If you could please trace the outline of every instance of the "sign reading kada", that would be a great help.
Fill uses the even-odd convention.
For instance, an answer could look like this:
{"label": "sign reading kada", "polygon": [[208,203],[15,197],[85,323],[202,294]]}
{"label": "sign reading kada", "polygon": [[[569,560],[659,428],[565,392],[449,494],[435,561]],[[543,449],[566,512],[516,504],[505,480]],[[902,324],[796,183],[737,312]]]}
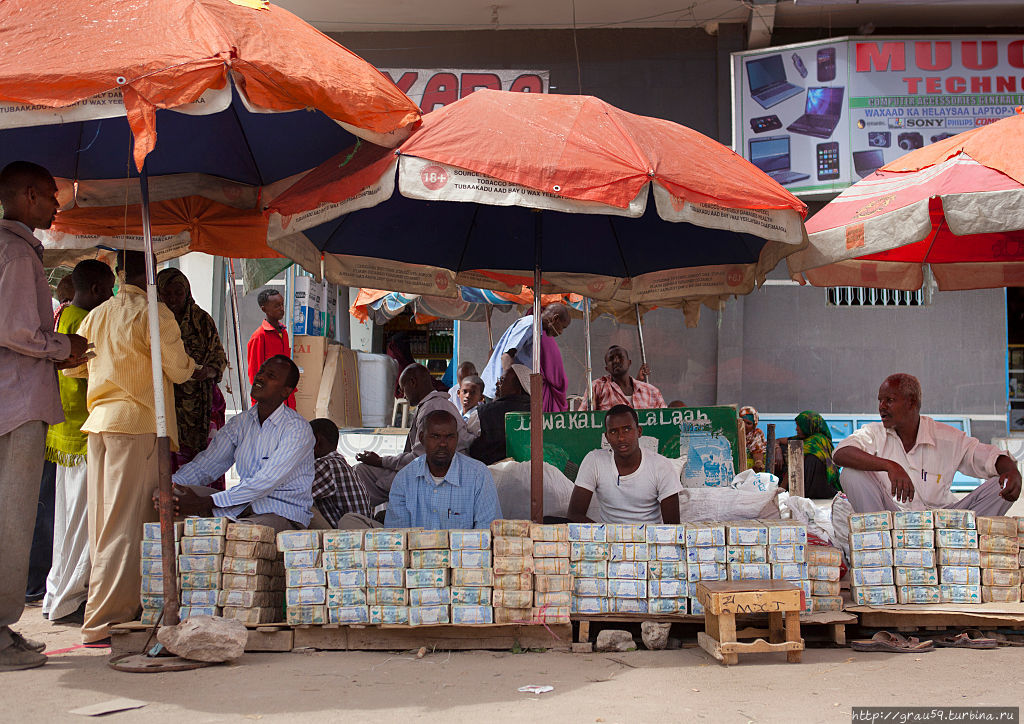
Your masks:
{"label": "sign reading kada", "polygon": [[381,70],[426,113],[466,96],[475,91],[484,88],[519,92],[546,93],[549,87],[549,71],[504,69],[500,70],[432,69],[405,69],[383,68]]}

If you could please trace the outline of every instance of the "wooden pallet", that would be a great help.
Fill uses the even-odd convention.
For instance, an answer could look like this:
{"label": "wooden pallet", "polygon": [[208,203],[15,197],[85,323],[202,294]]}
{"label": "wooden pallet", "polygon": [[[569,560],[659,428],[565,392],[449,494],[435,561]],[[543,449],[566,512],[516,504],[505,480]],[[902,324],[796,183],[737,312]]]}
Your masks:
{"label": "wooden pallet", "polygon": [[[706,618],[702,615],[646,614],[598,614],[582,616],[573,614],[571,619],[578,624],[577,643],[590,643],[590,623],[621,623],[636,624],[645,621],[653,621],[661,623],[673,623],[688,624],[703,628]],[[857,623],[857,616],[844,611],[840,612],[805,613],[800,615],[801,626],[805,629],[819,627],[824,627],[827,639],[840,646],[846,646],[846,625]],[[736,632],[746,637],[765,636],[769,635],[769,630],[764,627],[764,616],[737,616],[737,624],[745,626]]]}
{"label": "wooden pallet", "polygon": [[901,631],[912,631],[919,628],[930,629],[941,629],[950,627],[991,628],[1005,628],[1024,629],[1024,603],[987,603],[983,604],[945,604],[878,606],[847,606],[846,610],[859,616],[861,626],[868,628],[894,628]]}
{"label": "wooden pallet", "polygon": [[[536,649],[569,651],[571,642],[571,624],[530,625],[502,624],[417,626],[389,625],[354,625],[292,626],[285,624],[250,625],[246,652],[277,652],[303,648],[323,650],[404,650],[421,648],[448,650],[472,650]],[[111,630],[112,654],[141,652],[153,627],[137,622],[114,626]]]}

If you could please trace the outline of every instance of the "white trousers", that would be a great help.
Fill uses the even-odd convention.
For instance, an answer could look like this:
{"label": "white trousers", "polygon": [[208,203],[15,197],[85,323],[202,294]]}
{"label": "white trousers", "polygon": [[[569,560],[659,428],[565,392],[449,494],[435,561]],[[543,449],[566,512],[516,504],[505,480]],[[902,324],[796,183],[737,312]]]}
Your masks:
{"label": "white trousers", "polygon": [[43,610],[50,620],[55,620],[71,614],[87,600],[90,564],[88,526],[87,491],[87,463],[78,466],[68,467],[57,465],[52,566],[47,578]]}

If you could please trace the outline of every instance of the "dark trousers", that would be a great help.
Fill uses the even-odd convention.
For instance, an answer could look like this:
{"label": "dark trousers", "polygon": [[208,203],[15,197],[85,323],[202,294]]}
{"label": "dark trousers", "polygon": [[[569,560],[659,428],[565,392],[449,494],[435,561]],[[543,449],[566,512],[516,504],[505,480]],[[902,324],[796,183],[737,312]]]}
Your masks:
{"label": "dark trousers", "polygon": [[26,590],[26,601],[41,600],[45,594],[47,577],[52,564],[52,554],[55,502],[56,464],[51,462],[45,462],[42,475],[29,563],[29,573]]}

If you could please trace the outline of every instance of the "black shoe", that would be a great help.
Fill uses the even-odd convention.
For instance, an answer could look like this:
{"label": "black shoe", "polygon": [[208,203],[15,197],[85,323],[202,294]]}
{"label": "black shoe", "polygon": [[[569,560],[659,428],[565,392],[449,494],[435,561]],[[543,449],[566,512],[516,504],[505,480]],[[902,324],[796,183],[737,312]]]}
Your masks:
{"label": "black shoe", "polygon": [[62,617],[55,619],[51,619],[51,623],[58,625],[74,625],[81,626],[84,622],[85,603],[83,602],[75,611]]}
{"label": "black shoe", "polygon": [[90,642],[83,644],[84,648],[111,648],[111,639],[109,636],[102,639]]}

